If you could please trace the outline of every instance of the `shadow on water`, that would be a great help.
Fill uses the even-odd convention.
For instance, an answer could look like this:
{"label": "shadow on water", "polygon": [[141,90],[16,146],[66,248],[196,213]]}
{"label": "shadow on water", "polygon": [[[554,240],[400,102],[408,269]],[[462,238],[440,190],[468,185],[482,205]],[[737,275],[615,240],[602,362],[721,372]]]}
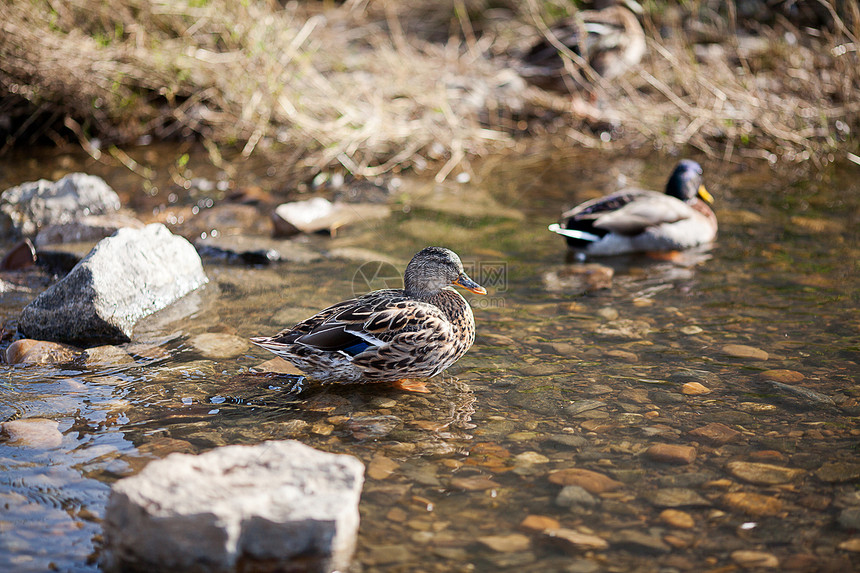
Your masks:
{"label": "shadow on water", "polygon": [[[296,439],[320,449],[358,456],[367,466],[356,569],[363,571],[602,571],[705,570],[745,563],[741,549],[762,552],[797,570],[848,570],[859,567],[853,508],[859,508],[857,446],[860,435],[860,318],[858,292],[860,192],[849,168],[802,180],[761,170],[705,165],[705,179],[717,200],[720,235],[715,247],[672,262],[633,256],[599,261],[612,275],[606,285],[565,278],[575,269],[561,240],[545,230],[565,207],[613,190],[621,177],[659,189],[674,161],[665,157],[608,159],[593,155],[489,160],[472,184],[406,186],[390,219],[347,228],[333,238],[310,237],[309,243],[325,251],[362,247],[401,271],[411,255],[426,244],[443,244],[459,252],[473,277],[489,286],[487,297],[471,299],[479,331],[474,348],[446,374],[430,383],[431,394],[407,394],[388,385],[324,386],[287,376],[253,372],[270,355],[249,346],[230,359],[206,358],[188,340],[200,333],[225,333],[244,338],[273,332],[357,291],[359,263],[331,257],[308,263],[249,268],[210,261],[205,268],[212,282],[181,309],[141,323],[130,363],[107,367],[0,366],[0,410],[4,419],[39,418],[58,422],[42,444],[0,443],[0,568],[11,570],[96,570],[101,519],[110,483],[172,452],[198,453],[221,445],[258,443],[270,439]],[[13,319],[33,293],[2,295],[3,318]],[[573,467],[594,472],[599,478],[572,478]],[[151,209],[150,199],[130,201]]]}

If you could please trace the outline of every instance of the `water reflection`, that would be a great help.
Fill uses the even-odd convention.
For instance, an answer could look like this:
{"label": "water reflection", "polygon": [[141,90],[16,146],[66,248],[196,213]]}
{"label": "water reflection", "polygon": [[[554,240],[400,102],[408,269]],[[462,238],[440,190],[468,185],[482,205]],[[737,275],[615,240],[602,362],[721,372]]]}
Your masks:
{"label": "water reflection", "polygon": [[[834,171],[818,181],[779,180],[769,172],[708,168],[724,176],[712,186],[721,227],[716,247],[677,262],[634,257],[600,261],[611,273],[601,286],[548,288],[546,272],[574,272],[563,245],[545,229],[564,207],[611,190],[622,172],[648,187],[660,187],[670,160],[629,158],[603,166],[587,156],[491,161],[474,187],[405,186],[398,213],[384,222],[348,229],[334,238],[311,237],[308,245],[321,251],[367,248],[399,269],[419,247],[436,242],[451,247],[477,268],[504,262],[504,278],[487,295],[495,304],[475,307],[478,335],[474,348],[424,395],[401,392],[387,385],[291,387],[292,379],[253,372],[269,355],[250,348],[229,359],[206,357],[188,343],[195,334],[220,333],[243,337],[276,330],[354,292],[358,262],[335,258],[256,269],[209,263],[210,284],[179,317],[161,316],[141,326],[127,364],[73,369],[1,366],[0,399],[3,420],[34,417],[57,421],[62,443],[48,450],[0,442],[0,495],[7,510],[0,519],[0,568],[15,570],[94,570],[101,516],[110,482],[174,451],[197,453],[218,446],[294,438],[321,449],[358,456],[368,466],[357,560],[364,571],[562,570],[699,570],[736,565],[743,549],[775,555],[785,568],[847,570],[860,567],[854,550],[840,548],[857,534],[850,509],[860,507],[856,492],[860,357],[857,266],[860,193],[848,173]],[[6,293],[0,302],[4,318],[13,319],[28,295]],[[763,465],[801,471],[768,484],[755,470]]]}

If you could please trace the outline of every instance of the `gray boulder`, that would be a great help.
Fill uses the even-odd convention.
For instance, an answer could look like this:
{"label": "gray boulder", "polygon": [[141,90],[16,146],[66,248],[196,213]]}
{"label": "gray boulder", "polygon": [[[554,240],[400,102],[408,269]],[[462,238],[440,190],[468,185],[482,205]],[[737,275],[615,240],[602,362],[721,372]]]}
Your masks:
{"label": "gray boulder", "polygon": [[0,232],[4,236],[12,234],[34,235],[41,227],[51,224],[60,224],[69,223],[86,216],[107,214],[117,211],[120,207],[120,199],[114,190],[101,178],[83,173],[73,173],[53,182],[46,180],[25,183],[8,189],[0,195]]}
{"label": "gray boulder", "polygon": [[356,458],[318,451],[295,441],[272,441],[253,446],[225,446],[198,456],[176,453],[149,464],[140,474],[120,480],[112,488],[104,521],[105,556],[103,565],[106,571],[187,571],[210,572],[243,571],[293,571],[326,572],[347,569],[355,546],[359,519],[358,504],[363,482],[364,465]]}
{"label": "gray boulder", "polygon": [[196,250],[186,239],[173,234],[161,224],[152,224],[140,229],[124,228],[100,242],[61,280],[42,293],[21,312],[18,329],[27,337],[83,345],[129,342],[135,324],[142,318],[164,308],[208,281]]}
{"label": "gray boulder", "polygon": [[143,222],[132,216],[121,212],[116,212],[106,215],[94,215],[84,216],[74,221],[63,223],[52,223],[41,227],[34,241],[36,247],[42,248],[51,245],[97,241],[112,235],[121,228],[141,229],[145,226]]}

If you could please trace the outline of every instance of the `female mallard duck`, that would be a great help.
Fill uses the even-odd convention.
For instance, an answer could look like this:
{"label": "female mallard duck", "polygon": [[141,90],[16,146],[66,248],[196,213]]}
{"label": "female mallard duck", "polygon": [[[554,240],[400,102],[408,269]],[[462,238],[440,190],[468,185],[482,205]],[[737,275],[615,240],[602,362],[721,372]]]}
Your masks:
{"label": "female mallard duck", "polygon": [[449,285],[455,284],[477,294],[486,294],[486,290],[468,277],[458,256],[450,250],[439,247],[427,247],[416,254],[407,266],[404,276],[404,288],[378,290],[332,306],[274,336],[251,338],[252,342],[291,362],[310,377],[326,382],[352,383],[396,381],[407,389],[422,391],[422,384],[411,384],[405,379],[432,377],[451,366],[468,351],[476,338],[473,314],[467,301]]}
{"label": "female mallard duck", "polygon": [[562,214],[562,223],[550,225],[549,229],[565,237],[571,248],[585,255],[606,256],[637,252],[678,251],[709,243],[716,237],[717,220],[709,205],[714,200],[702,182],[702,167],[694,161],[682,159],[672,173],[666,185],[665,193],[639,189],[626,189],[584,203]]}
{"label": "female mallard duck", "polygon": [[624,6],[618,5],[619,0],[608,0],[602,9],[583,11],[558,21],[545,31],[545,37],[535,43],[521,59],[524,65],[520,73],[526,80],[546,89],[570,89],[565,80],[570,78],[565,72],[565,59],[571,59],[571,53],[580,58],[592,68],[598,75],[607,80],[614,79],[639,64],[646,51],[645,33],[633,12],[642,13],[642,8],[633,0],[624,0]]}

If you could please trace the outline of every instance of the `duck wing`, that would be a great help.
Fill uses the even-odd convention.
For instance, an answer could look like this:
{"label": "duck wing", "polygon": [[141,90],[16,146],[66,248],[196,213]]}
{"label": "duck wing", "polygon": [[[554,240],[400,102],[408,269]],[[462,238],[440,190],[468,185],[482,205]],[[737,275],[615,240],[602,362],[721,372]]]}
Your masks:
{"label": "duck wing", "polygon": [[633,235],[643,232],[648,228],[664,224],[668,224],[691,218],[696,215],[696,211],[689,205],[682,201],[673,197],[653,191],[639,191],[629,201],[614,209],[593,212],[593,227],[618,234]]}
{"label": "duck wing", "polygon": [[322,351],[341,352],[353,356],[391,344],[398,335],[425,330],[443,329],[448,320],[441,311],[433,305],[409,299],[403,291],[387,290],[374,292],[359,298],[346,301],[333,306],[273,337],[272,342],[302,344]]}

